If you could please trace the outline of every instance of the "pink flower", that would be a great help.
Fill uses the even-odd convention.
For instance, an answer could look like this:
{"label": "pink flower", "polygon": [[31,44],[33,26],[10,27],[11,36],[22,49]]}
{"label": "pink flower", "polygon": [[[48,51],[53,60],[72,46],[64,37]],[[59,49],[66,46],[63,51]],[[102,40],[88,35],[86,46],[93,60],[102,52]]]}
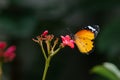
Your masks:
{"label": "pink flower", "polygon": [[4,60],[5,62],[12,61],[15,57],[16,55],[15,54],[16,46],[10,46],[5,52],[3,56],[4,56]]}
{"label": "pink flower", "polygon": [[72,48],[74,48],[74,39],[73,41],[69,35],[65,35],[67,36],[61,36],[63,45],[66,46],[66,45]]}
{"label": "pink flower", "polygon": [[16,54],[15,56],[16,46],[11,46],[6,49],[8,50],[5,50],[7,44],[5,43],[7,42],[1,41],[0,44],[0,61],[7,62],[11,61],[15,58]]}
{"label": "pink flower", "polygon": [[6,42],[0,42],[0,49],[4,49],[6,46]]}
{"label": "pink flower", "polygon": [[44,37],[48,34],[48,30],[45,30],[42,34],[43,38]]}

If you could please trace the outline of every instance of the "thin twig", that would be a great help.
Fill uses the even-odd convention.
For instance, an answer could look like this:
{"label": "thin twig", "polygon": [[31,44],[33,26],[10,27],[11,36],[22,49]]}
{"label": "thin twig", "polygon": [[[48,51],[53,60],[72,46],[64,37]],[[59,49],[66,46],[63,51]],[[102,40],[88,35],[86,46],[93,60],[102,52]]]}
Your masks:
{"label": "thin twig", "polygon": [[39,42],[42,49],[42,50],[45,60],[47,60],[47,57],[45,51],[43,47],[42,41]]}

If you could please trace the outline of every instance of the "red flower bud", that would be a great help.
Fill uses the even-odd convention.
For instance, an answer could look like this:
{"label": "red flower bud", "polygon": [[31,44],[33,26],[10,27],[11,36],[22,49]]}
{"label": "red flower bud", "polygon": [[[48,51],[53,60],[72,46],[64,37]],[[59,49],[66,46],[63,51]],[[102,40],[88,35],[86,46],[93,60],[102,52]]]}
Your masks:
{"label": "red flower bud", "polygon": [[41,36],[45,37],[48,33],[48,30],[45,30],[42,34]]}

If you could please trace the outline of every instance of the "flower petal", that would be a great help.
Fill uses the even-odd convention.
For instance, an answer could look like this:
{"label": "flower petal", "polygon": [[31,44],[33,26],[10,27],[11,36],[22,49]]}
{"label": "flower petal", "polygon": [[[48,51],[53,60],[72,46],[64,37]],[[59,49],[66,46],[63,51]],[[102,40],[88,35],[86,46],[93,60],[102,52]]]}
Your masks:
{"label": "flower petal", "polygon": [[5,51],[4,56],[4,60],[5,62],[10,61],[12,61],[15,57],[16,55],[15,54],[16,46],[11,46]]}
{"label": "flower petal", "polygon": [[12,61],[15,57],[16,56],[15,53],[8,53],[4,54],[4,60],[5,62]]}
{"label": "flower petal", "polygon": [[7,45],[6,42],[0,42],[0,49],[4,49],[6,46]]}
{"label": "flower petal", "polygon": [[5,53],[12,53],[16,50],[16,46],[10,46],[6,51]]}
{"label": "flower petal", "polygon": [[63,45],[66,46],[66,45],[72,48],[74,48],[74,42],[69,35],[64,36],[66,37],[62,36],[61,35]]}

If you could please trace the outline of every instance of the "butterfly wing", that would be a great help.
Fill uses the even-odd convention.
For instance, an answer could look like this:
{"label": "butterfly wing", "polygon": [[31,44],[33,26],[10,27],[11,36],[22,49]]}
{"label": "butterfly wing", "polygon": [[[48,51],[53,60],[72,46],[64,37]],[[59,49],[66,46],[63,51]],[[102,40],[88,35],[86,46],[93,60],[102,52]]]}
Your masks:
{"label": "butterfly wing", "polygon": [[93,32],[89,30],[83,30],[85,29],[78,31],[75,35],[75,42],[77,46],[80,51],[81,52],[87,54],[93,49],[94,45],[93,46],[93,41],[95,37],[94,33]]}

